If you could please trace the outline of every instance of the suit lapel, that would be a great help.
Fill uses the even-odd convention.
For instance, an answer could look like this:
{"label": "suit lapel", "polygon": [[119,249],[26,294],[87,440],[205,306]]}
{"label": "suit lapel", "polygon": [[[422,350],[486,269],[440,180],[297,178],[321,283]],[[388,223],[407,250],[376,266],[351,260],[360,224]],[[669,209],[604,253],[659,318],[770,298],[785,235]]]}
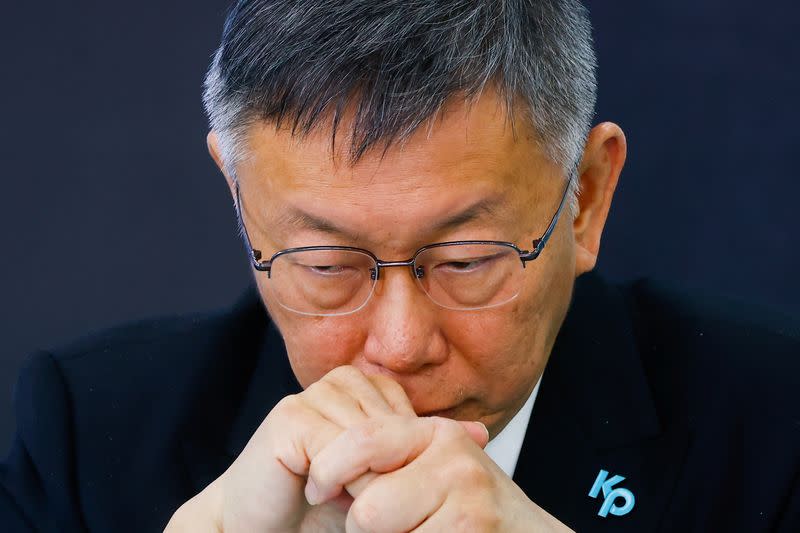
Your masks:
{"label": "suit lapel", "polygon": [[[252,285],[232,311],[232,321],[243,325],[237,339],[219,354],[218,359],[228,363],[219,365],[226,370],[208,376],[209,382],[196,402],[198,411],[181,444],[181,452],[190,489],[195,495],[225,471],[240,453],[274,405],[284,397],[302,390],[291,369],[280,332],[268,316],[256,288]],[[229,404],[235,401],[230,396],[231,383],[237,383],[244,394],[237,395],[236,407],[212,415],[213,407],[221,403]]]}
{"label": "suit lapel", "polygon": [[241,409],[235,421],[226,445],[226,452],[231,459],[235,459],[240,453],[272,408],[284,397],[302,392],[302,387],[297,381],[290,365],[284,342],[275,324],[265,315],[267,333],[260,349],[260,353]]}
{"label": "suit lapel", "polygon": [[[581,531],[655,531],[668,502],[688,444],[686,429],[661,427],[640,358],[630,310],[622,292],[591,273],[577,279],[571,307],[560,331],[544,373],[515,473],[514,479],[533,501],[574,529]],[[634,507],[627,513],[619,516],[609,513],[604,517],[597,515],[605,499],[602,490],[594,499],[588,494],[601,470],[608,472],[607,480],[619,475],[625,478],[608,489],[628,489],[635,498]],[[625,500],[619,497],[612,500],[621,507]]]}

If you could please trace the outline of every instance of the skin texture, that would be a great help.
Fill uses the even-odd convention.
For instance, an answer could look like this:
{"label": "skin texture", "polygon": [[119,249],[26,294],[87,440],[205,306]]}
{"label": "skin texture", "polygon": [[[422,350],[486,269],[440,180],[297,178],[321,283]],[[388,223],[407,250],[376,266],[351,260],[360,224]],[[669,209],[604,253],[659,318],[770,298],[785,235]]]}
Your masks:
{"label": "skin texture", "polygon": [[[262,299],[284,338],[292,368],[305,391],[274,408],[230,470],[177,512],[170,525],[177,532],[188,519],[198,531],[236,531],[258,526],[263,531],[337,530],[374,531],[438,530],[460,524],[480,525],[469,530],[512,530],[537,524],[544,530],[564,527],[528,499],[482,450],[488,437],[468,421],[482,422],[494,438],[523,404],[542,373],[569,304],[575,277],[594,268],[605,222],[626,152],[625,136],[616,124],[602,123],[591,131],[579,170],[581,189],[579,215],[572,220],[565,210],[542,256],[527,265],[521,295],[501,307],[477,311],[451,311],[435,305],[417,286],[406,268],[385,269],[368,306],[355,314],[337,317],[310,317],[292,313],[273,301],[266,275],[255,274]],[[455,101],[403,145],[370,152],[354,165],[347,159],[347,140],[339,130],[335,147],[331,146],[331,131],[324,125],[302,139],[268,124],[255,125],[249,134],[248,159],[237,167],[244,217],[253,245],[267,257],[286,247],[334,244],[365,247],[384,260],[405,260],[424,244],[449,240],[484,239],[512,241],[525,250],[543,233],[557,207],[565,184],[562,171],[543,156],[530,132],[518,121],[515,135],[496,93],[488,91],[470,105]],[[494,213],[441,232],[430,229],[484,197],[501,199]],[[345,230],[349,236],[291,225],[287,217],[294,207]],[[266,513],[243,510],[242,493],[271,511]],[[224,172],[215,133],[208,137],[210,154]],[[465,509],[493,509],[492,516],[465,516]],[[407,517],[394,524],[376,517]],[[338,448],[360,450],[349,455],[335,452]],[[430,491],[416,489],[425,479]],[[410,494],[399,502],[389,495]],[[233,194],[233,177],[225,174]],[[309,507],[305,500],[325,504]]]}

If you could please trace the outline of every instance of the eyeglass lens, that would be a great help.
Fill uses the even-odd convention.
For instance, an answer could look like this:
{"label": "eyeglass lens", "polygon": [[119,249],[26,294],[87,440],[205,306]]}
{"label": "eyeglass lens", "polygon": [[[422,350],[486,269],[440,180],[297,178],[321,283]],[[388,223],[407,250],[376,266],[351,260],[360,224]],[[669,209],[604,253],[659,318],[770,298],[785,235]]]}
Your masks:
{"label": "eyeglass lens", "polygon": [[[374,290],[378,265],[369,254],[353,250],[322,249],[294,251],[280,255],[272,260],[269,287],[278,303],[286,308],[299,313],[319,316],[347,314],[361,309],[368,301]],[[416,256],[414,264],[418,286],[435,302],[445,308],[461,310],[480,309],[497,306],[512,300],[519,292],[524,267],[517,251],[510,246],[490,244],[453,244],[424,249]]]}

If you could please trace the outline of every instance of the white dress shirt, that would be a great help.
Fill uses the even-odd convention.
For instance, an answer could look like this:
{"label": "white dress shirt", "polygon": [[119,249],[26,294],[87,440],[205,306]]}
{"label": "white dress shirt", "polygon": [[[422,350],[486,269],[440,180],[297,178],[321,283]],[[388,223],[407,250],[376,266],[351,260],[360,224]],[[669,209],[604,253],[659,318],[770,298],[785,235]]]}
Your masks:
{"label": "white dress shirt", "polygon": [[513,476],[531,415],[533,406],[540,386],[542,377],[540,377],[526,402],[518,412],[498,435],[488,443],[484,450],[509,477]]}

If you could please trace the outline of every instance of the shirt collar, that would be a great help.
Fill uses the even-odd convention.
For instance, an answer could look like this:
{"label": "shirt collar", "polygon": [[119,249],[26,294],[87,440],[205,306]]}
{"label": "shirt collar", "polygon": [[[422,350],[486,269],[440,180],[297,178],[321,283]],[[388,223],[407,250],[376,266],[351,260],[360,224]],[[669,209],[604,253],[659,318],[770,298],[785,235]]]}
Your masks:
{"label": "shirt collar", "polygon": [[540,376],[533,390],[524,404],[498,435],[487,444],[484,450],[509,477],[513,476],[522,446],[542,377]]}

